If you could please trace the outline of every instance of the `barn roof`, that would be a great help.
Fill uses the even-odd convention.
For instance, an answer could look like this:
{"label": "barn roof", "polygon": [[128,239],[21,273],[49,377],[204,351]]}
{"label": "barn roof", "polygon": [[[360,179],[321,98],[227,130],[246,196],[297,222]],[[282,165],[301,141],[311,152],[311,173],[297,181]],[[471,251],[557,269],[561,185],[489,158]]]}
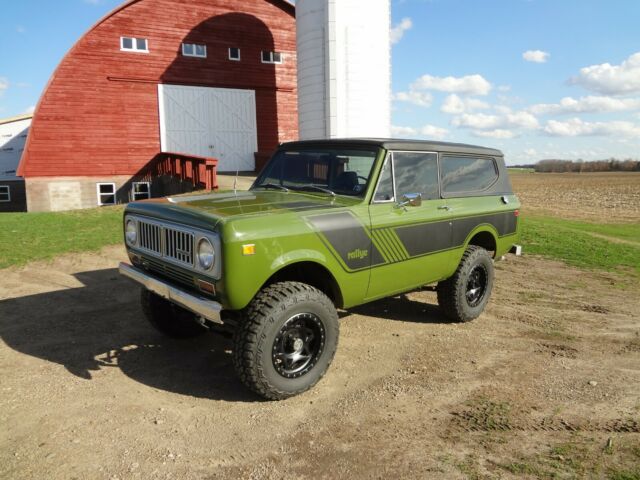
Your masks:
{"label": "barn roof", "polygon": [[33,116],[33,114],[21,114],[23,115],[19,115],[2,119],[0,119],[0,125],[11,123],[24,120],[31,119]]}

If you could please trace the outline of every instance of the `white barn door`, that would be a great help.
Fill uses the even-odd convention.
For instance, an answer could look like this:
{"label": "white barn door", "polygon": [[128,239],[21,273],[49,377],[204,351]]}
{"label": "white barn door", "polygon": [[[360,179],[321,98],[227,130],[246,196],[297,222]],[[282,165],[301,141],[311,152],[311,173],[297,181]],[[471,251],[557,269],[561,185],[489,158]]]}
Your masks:
{"label": "white barn door", "polygon": [[161,148],[162,152],[173,152],[218,158],[218,171],[226,172],[237,171],[251,171],[255,169],[254,153],[257,149],[257,133],[255,92],[251,90],[229,89],[159,84],[158,91],[160,116]]}

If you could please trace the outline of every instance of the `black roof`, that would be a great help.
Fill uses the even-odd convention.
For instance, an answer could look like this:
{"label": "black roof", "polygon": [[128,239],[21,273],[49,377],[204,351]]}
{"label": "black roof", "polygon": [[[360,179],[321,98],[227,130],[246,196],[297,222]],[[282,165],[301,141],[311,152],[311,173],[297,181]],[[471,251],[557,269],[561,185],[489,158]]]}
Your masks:
{"label": "black roof", "polygon": [[500,150],[467,144],[421,140],[390,139],[380,138],[338,138],[334,139],[323,139],[298,141],[283,143],[280,147],[293,148],[306,148],[315,146],[322,147],[326,147],[330,145],[349,146],[366,146],[381,147],[388,150],[419,151],[428,151],[475,154],[479,154],[497,156],[504,156]]}

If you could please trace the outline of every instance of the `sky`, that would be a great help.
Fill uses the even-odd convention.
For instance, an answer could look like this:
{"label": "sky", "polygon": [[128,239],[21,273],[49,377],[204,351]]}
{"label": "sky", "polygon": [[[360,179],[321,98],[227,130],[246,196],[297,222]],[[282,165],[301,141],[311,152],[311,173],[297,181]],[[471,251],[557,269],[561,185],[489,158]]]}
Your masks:
{"label": "sky", "polygon": [[[431,139],[476,144],[502,149],[509,165],[524,164],[547,158],[595,160],[606,158],[640,158],[640,0],[391,0],[392,22],[392,132],[394,137]],[[0,118],[32,111],[51,74],[66,52],[85,31],[106,13],[120,4],[121,0],[4,0],[0,20]]]}

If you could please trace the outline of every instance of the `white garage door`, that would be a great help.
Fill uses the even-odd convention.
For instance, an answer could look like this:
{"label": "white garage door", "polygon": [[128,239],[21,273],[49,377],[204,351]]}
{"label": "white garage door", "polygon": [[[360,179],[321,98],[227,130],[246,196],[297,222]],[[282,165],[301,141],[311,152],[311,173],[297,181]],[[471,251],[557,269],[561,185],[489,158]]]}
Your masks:
{"label": "white garage door", "polygon": [[218,171],[251,171],[255,169],[254,153],[257,149],[257,137],[255,92],[251,90],[212,88],[159,84],[159,93],[161,144],[162,151],[169,152],[183,153],[215,158],[219,160]]}

